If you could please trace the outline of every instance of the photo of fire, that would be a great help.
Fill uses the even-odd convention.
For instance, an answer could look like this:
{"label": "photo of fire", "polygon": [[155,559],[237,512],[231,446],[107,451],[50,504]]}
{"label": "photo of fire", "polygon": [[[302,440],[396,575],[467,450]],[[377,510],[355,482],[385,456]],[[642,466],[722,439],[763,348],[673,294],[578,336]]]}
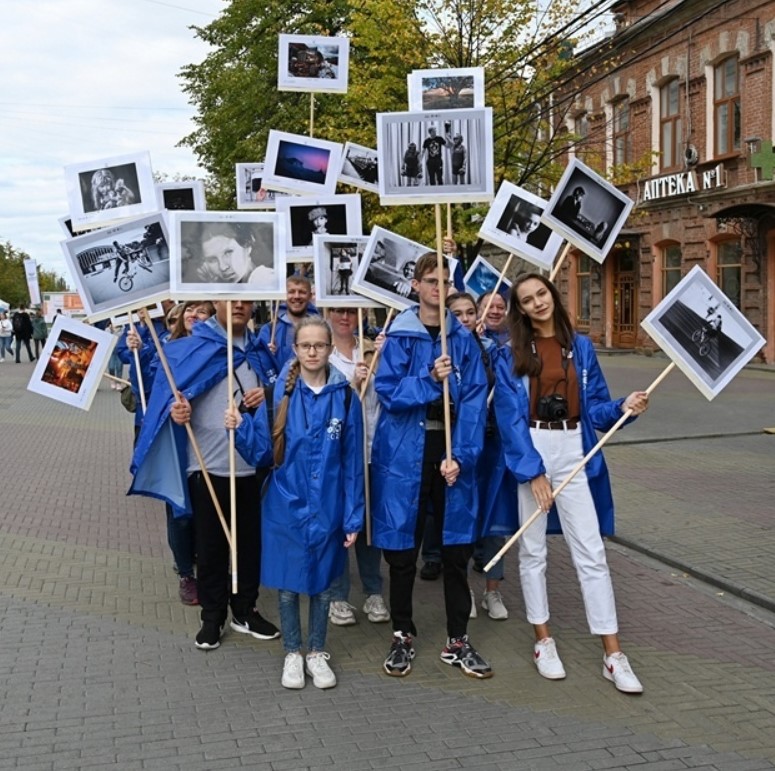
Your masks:
{"label": "photo of fire", "polygon": [[84,338],[67,331],[62,331],[44,370],[42,377],[43,382],[77,394],[81,388],[84,379],[92,362],[98,342]]}

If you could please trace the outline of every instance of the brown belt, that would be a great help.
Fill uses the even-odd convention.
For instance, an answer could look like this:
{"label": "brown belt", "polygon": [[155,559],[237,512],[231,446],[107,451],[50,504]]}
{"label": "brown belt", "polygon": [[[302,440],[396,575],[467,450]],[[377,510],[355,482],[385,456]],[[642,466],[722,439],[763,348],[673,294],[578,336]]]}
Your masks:
{"label": "brown belt", "polygon": [[530,420],[530,427],[534,428],[550,430],[573,430],[577,428],[579,423],[579,419],[570,419],[570,420],[546,422],[547,421],[542,421]]}

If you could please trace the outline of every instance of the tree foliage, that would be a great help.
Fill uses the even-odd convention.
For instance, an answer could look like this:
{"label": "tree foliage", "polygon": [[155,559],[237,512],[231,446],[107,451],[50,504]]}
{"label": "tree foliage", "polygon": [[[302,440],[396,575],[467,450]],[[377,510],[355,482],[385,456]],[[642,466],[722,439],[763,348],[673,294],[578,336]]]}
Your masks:
{"label": "tree foliage", "polygon": [[[9,303],[12,308],[21,304],[30,305],[30,300],[24,268],[24,260],[29,258],[28,254],[15,249],[9,242],[0,243],[0,298]],[[41,292],[52,291],[66,291],[68,287],[66,281],[56,273],[38,267],[38,281]]]}

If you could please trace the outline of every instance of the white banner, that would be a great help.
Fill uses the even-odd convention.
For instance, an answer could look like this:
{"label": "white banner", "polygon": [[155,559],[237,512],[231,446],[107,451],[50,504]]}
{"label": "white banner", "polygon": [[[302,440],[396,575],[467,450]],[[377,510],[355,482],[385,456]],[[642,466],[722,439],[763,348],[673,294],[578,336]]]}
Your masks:
{"label": "white banner", "polygon": [[24,267],[30,298],[30,305],[41,305],[42,302],[38,280],[37,267],[35,260],[30,258],[24,259]]}

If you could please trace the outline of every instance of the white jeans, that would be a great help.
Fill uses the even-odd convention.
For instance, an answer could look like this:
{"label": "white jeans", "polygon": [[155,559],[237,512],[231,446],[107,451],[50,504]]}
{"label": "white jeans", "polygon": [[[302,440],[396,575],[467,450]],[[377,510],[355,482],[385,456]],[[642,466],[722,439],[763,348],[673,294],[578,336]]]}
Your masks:
{"label": "white jeans", "polygon": [[[581,587],[590,633],[598,635],[618,633],[618,628],[613,589],[595,508],[584,469],[574,477],[555,500],[564,536],[569,548]],[[546,515],[541,515],[521,536],[519,549],[521,582],[528,620],[532,624],[545,624],[550,619],[546,582],[547,544],[546,539]],[[557,487],[584,456],[580,426],[571,431],[530,428],[531,438],[535,448],[542,457],[553,488]],[[538,507],[532,494],[530,483],[518,485],[520,522],[530,517]]]}

